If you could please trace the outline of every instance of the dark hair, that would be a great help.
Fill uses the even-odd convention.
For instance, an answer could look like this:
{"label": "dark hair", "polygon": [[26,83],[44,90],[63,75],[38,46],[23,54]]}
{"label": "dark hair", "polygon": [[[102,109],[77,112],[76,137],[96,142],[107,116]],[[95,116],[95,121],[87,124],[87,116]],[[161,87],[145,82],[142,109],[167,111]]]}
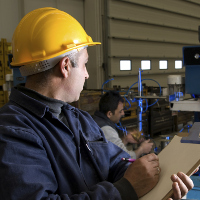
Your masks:
{"label": "dark hair", "polygon": [[101,98],[99,104],[99,111],[100,111],[105,114],[107,114],[108,111],[110,111],[114,114],[116,109],[117,109],[119,102],[124,102],[124,100],[119,93],[120,92],[114,91],[109,91],[105,93]]}

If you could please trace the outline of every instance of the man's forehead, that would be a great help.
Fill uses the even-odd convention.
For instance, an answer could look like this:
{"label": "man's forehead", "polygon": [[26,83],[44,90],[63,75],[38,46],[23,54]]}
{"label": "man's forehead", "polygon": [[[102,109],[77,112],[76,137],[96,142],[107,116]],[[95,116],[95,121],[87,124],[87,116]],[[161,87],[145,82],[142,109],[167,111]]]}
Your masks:
{"label": "man's forehead", "polygon": [[87,48],[86,48],[80,51],[80,57],[85,58],[83,59],[88,60],[89,56],[87,50]]}
{"label": "man's forehead", "polygon": [[123,110],[123,103],[120,101],[118,104],[118,108],[116,109]]}

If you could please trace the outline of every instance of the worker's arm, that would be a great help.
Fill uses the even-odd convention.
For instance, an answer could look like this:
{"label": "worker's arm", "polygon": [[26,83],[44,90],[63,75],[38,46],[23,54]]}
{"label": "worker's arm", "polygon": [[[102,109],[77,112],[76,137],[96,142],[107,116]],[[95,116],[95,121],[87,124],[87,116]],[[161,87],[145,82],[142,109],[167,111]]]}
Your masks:
{"label": "worker's arm", "polygon": [[144,140],[146,141],[142,142],[138,148],[138,149],[135,150],[136,158],[138,158],[143,154],[148,154],[152,149],[153,143],[150,143],[150,140]]}
{"label": "worker's arm", "polygon": [[105,126],[101,128],[104,134],[106,139],[111,142],[113,143],[128,153],[131,157],[131,158],[136,159],[136,155],[134,151],[132,150],[128,150],[124,144],[119,136],[117,131],[110,126],[106,125],[108,126]]}

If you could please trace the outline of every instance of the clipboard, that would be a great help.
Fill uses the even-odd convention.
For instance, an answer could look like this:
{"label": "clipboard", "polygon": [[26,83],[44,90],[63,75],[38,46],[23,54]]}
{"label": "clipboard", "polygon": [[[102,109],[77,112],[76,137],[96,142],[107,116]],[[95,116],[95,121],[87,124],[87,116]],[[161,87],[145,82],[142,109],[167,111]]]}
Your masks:
{"label": "clipboard", "polygon": [[[184,142],[184,140],[186,141],[190,138],[191,135],[194,140],[194,136],[193,131],[197,126],[200,127],[200,124],[194,124],[193,130],[191,129],[192,134],[190,133],[187,139],[182,140],[182,137],[176,136],[172,139],[170,143],[158,154],[160,166],[161,168],[160,178],[158,183],[149,193],[138,199],[141,200],[166,200],[171,197],[173,193],[172,188],[172,183],[171,178],[170,178],[172,174],[177,174],[178,172],[182,172],[189,176],[191,176],[195,170],[200,164],[200,144],[193,142],[192,143]],[[196,138],[198,139],[199,134],[200,133],[195,131]]]}

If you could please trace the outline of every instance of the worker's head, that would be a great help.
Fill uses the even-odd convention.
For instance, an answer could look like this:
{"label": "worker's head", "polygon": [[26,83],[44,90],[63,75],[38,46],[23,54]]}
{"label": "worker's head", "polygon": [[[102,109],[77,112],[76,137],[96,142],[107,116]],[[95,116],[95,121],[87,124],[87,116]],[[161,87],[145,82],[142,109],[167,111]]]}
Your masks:
{"label": "worker's head", "polygon": [[101,44],[97,42],[93,42],[91,37],[87,35],[85,31],[78,21],[68,14],[67,13],[54,8],[49,7],[45,7],[34,10],[25,15],[18,25],[14,33],[12,40],[13,60],[11,64],[13,66],[21,66],[20,70],[23,76],[27,76],[41,72],[49,69],[55,66],[63,57],[67,56],[72,53],[77,52],[89,46]]}
{"label": "worker's head", "polygon": [[[71,81],[64,82],[67,88],[73,87],[80,93],[79,88],[82,88],[85,81],[89,76],[85,65],[88,60],[87,47],[101,43],[98,42],[93,42],[91,37],[87,35],[85,31],[78,21],[68,14],[67,13],[51,7],[47,7],[34,10],[25,15],[18,25],[14,33],[12,40],[13,60],[11,64],[13,66],[19,66],[22,76],[27,76],[27,78],[39,74],[36,79],[49,77],[49,74],[56,73],[56,69],[54,67],[59,65],[59,72],[56,77],[67,78]],[[78,83],[79,83],[79,87],[77,88]],[[82,82],[82,76],[84,79]]]}
{"label": "worker's head", "polygon": [[107,91],[101,98],[99,104],[99,111],[105,114],[109,119],[115,123],[118,123],[120,120],[123,115],[124,117],[124,113],[123,104],[124,100],[123,99],[119,93],[120,92],[114,91]]}

